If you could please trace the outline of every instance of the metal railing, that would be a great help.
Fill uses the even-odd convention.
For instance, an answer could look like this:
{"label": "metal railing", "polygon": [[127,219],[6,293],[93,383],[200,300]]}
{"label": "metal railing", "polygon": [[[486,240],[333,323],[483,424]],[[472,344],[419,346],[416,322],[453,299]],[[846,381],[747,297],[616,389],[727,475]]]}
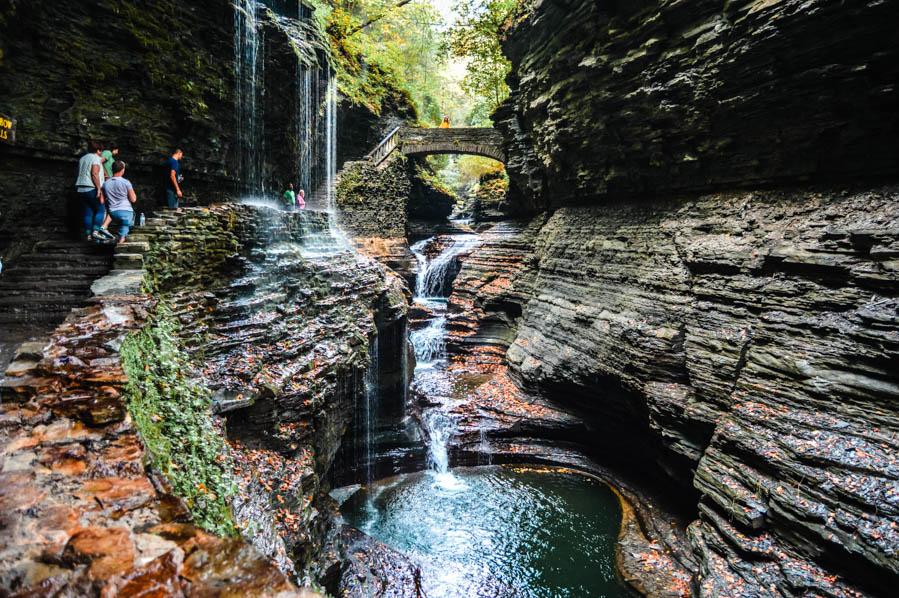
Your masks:
{"label": "metal railing", "polygon": [[365,158],[376,165],[380,165],[398,146],[399,140],[399,134],[401,127],[398,126],[387,135],[371,153],[367,154]]}

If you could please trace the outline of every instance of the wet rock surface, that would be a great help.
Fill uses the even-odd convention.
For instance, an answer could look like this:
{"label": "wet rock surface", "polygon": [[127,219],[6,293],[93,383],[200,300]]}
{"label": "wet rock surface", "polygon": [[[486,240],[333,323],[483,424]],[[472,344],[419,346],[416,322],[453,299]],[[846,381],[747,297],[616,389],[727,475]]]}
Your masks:
{"label": "wet rock surface", "polygon": [[3,514],[0,538],[0,592],[7,596],[217,596],[225,589],[247,596],[301,596],[271,562],[242,541],[211,536],[188,522],[187,507],[167,492],[165,483],[146,468],[144,449],[125,407],[124,387],[127,380],[116,348],[124,337],[144,324],[153,303],[147,296],[108,296],[95,299],[90,306],[74,311],[54,333],[36,361],[32,351],[13,362],[17,367],[2,379],[3,402],[0,406],[0,510]]}
{"label": "wet rock surface", "polygon": [[343,558],[347,565],[340,584],[344,596],[365,596],[375,598],[425,598],[421,585],[420,571],[406,556],[374,540],[370,536],[345,525],[340,531],[340,540],[345,552]]}
{"label": "wet rock surface", "polygon": [[[694,579],[699,595],[796,595],[798,585],[826,595],[883,595],[896,572],[897,516],[891,507],[897,484],[895,377],[889,365],[896,359],[896,284],[890,254],[895,243],[897,189],[890,187],[869,191],[827,190],[710,195],[691,200],[607,204],[603,209],[564,208],[508,237],[502,228],[465,262],[451,302],[460,308],[458,336],[448,342],[468,354],[483,341],[496,353],[475,349],[470,359],[500,361],[511,328],[515,337],[508,351],[509,377],[550,409],[564,409],[589,430],[586,441],[606,464],[603,454],[627,455],[637,468],[652,463],[675,484],[692,484],[677,491],[684,497],[696,496],[699,515],[688,536],[699,565]],[[490,262],[504,258],[533,268],[520,268],[502,291],[481,282]],[[523,306],[519,320],[508,319],[509,305]]]}
{"label": "wet rock surface", "polygon": [[[327,563],[323,556],[332,507],[324,480],[344,432],[352,420],[352,403],[370,360],[368,345],[381,333],[385,375],[399,362],[390,351],[405,351],[405,338],[392,327],[404,328],[405,300],[399,279],[388,277],[384,268],[347,250],[332,233],[326,213],[280,213],[266,207],[229,206],[194,210],[151,222],[141,232],[151,239],[144,279],[179,322],[187,367],[195,369],[198,384],[210,386],[222,426],[230,441],[229,459],[238,488],[232,505],[237,527],[249,542],[212,536],[192,525],[188,505],[171,495],[165,479],[145,464],[148,460],[125,405],[127,380],[118,351],[125,336],[142,328],[156,310],[155,301],[142,294],[103,296],[87,309],[74,312],[45,347],[23,347],[2,383],[3,508],[4,516],[2,588],[11,595],[142,595],[201,596],[232,592],[248,596],[300,596],[282,572],[304,576],[312,561]],[[385,384],[397,384],[396,376],[384,375]],[[106,286],[122,290],[121,282]]]}

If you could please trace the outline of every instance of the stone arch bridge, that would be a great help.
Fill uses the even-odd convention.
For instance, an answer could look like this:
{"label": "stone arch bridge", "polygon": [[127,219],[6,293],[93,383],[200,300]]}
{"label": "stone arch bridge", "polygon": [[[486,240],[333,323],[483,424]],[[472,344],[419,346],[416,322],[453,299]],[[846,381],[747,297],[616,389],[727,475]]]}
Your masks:
{"label": "stone arch bridge", "polygon": [[398,127],[387,136],[373,151],[368,154],[367,158],[376,164],[380,164],[396,150],[409,157],[421,157],[440,154],[465,154],[483,156],[505,163],[506,157],[502,147],[503,138],[494,128],[424,128]]}

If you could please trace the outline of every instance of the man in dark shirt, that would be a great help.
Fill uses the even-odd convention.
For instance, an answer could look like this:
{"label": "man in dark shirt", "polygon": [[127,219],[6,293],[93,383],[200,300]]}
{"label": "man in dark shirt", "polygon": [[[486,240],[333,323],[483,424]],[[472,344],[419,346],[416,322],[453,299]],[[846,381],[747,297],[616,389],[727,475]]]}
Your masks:
{"label": "man in dark shirt", "polygon": [[180,213],[179,200],[182,196],[182,192],[180,188],[180,183],[182,179],[180,172],[180,160],[183,155],[182,149],[178,148],[173,153],[172,157],[168,159],[167,164],[166,191],[167,205]]}

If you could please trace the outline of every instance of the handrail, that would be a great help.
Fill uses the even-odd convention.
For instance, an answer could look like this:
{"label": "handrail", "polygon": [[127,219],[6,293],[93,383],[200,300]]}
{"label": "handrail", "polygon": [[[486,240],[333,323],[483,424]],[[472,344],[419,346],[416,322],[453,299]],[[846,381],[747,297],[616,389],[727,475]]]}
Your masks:
{"label": "handrail", "polygon": [[384,161],[396,148],[398,146],[397,139],[401,126],[397,126],[381,141],[375,149],[365,156],[365,159],[371,161],[376,165],[378,165]]}

